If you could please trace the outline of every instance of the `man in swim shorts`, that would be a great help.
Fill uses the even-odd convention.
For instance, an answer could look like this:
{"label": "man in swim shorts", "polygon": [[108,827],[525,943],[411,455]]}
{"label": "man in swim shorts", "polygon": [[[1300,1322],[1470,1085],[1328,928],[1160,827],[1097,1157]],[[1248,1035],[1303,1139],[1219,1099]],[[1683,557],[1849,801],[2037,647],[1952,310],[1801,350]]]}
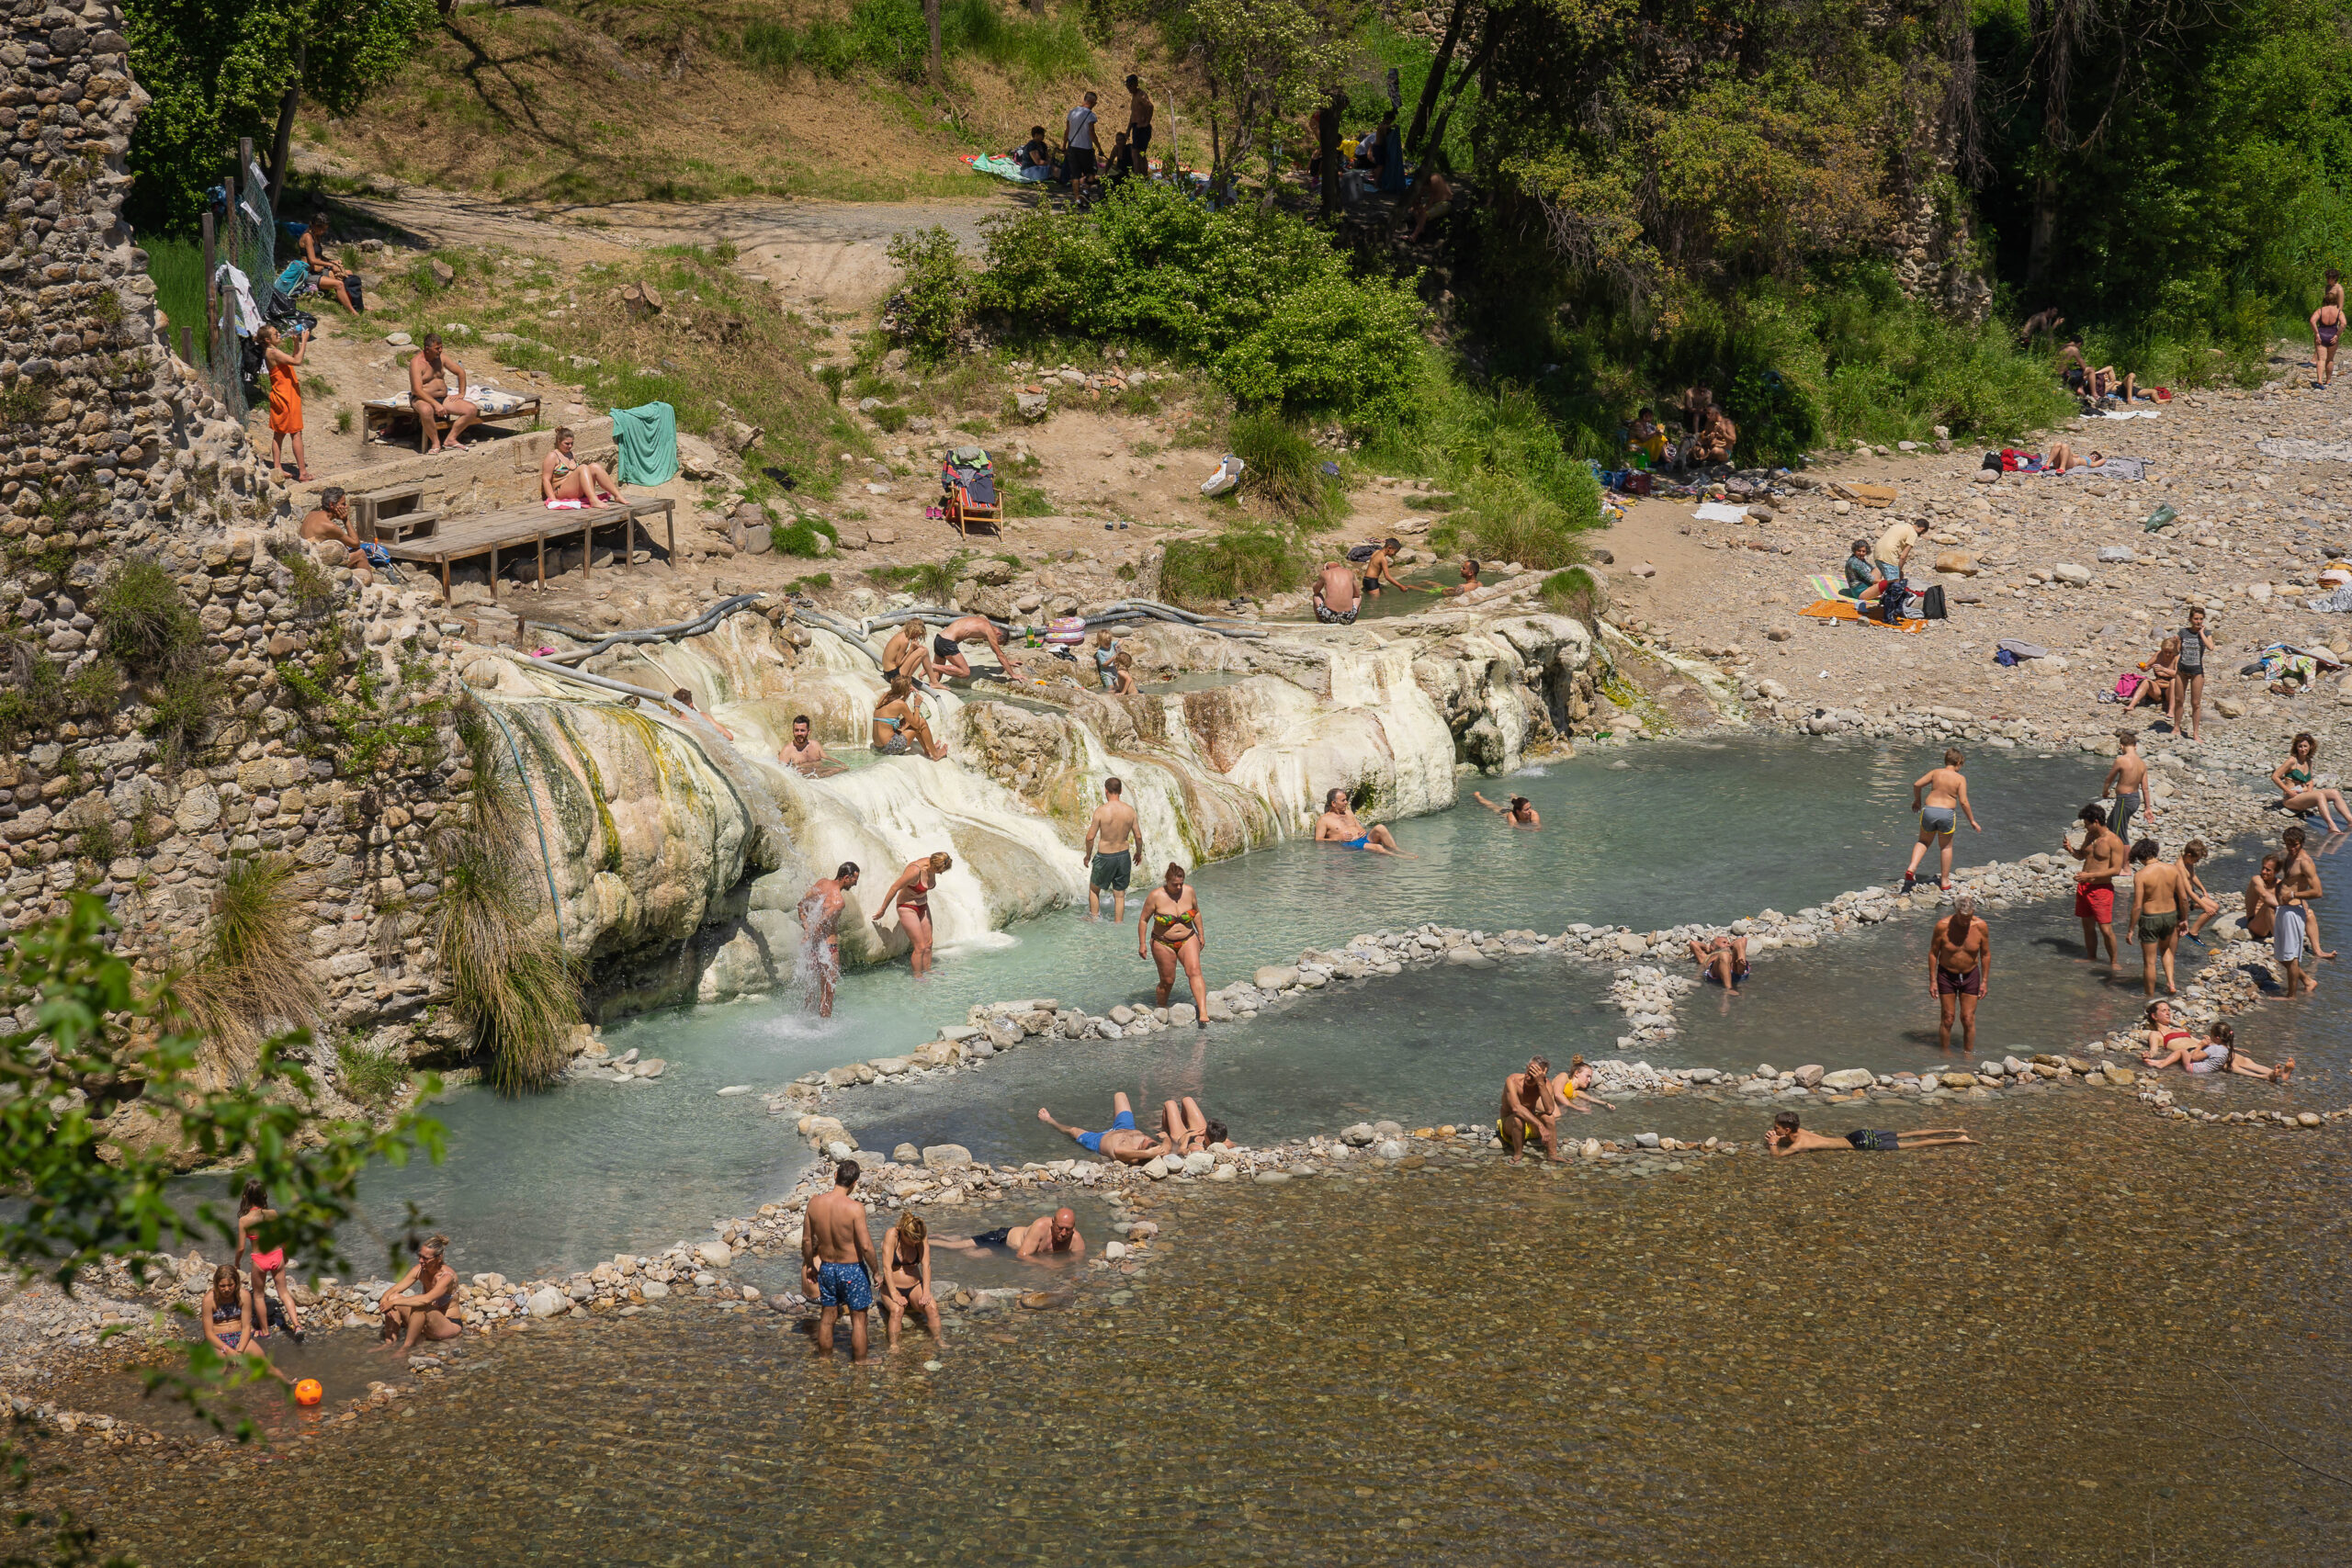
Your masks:
{"label": "man in swim shorts", "polygon": [[2100,937],[2104,936],[2110,977],[2115,970],[2117,953],[2112,927],[2114,906],[2113,878],[2124,869],[2127,850],[2121,840],[2107,829],[2105,810],[2095,802],[2083,807],[2077,818],[2086,830],[2079,849],[2062,837],[2062,850],[2084,864],[2075,876],[2076,891],[2075,912],[2082,919],[2086,960],[2095,962],[2098,955]]}
{"label": "man in swim shorts", "polygon": [[1114,1093],[1114,1115],[1110,1128],[1094,1133],[1057,1122],[1046,1107],[1039,1110],[1038,1119],[1077,1141],[1087,1151],[1129,1165],[1138,1166],[1173,1151],[1172,1142],[1164,1134],[1156,1137],[1140,1132],[1128,1096],[1122,1092]]}
{"label": "man in swim shorts", "polygon": [[1007,651],[1001,633],[988,616],[969,614],[948,622],[933,638],[932,653],[933,665],[940,676],[959,676],[968,679],[976,673],[962,649],[964,642],[984,641],[992,649],[1004,675],[1017,674],[1017,666]]}
{"label": "man in swim shorts", "polygon": [[1143,850],[1137,813],[1123,800],[1123,782],[1115,776],[1103,781],[1105,799],[1090,820],[1081,853],[1090,869],[1088,905],[1090,920],[1099,919],[1100,897],[1108,890],[1114,897],[1114,922],[1123,924],[1125,894],[1130,885],[1134,858]]}
{"label": "man in swim shorts", "polygon": [[2281,886],[2301,906],[2305,930],[2305,941],[2310,950],[2322,959],[2333,960],[2336,954],[2324,948],[2315,907],[2324,892],[2314,860],[2305,846],[2306,837],[2302,827],[2293,825],[2281,833]]}
{"label": "man in swim shorts", "polygon": [[1855,1130],[1840,1137],[1829,1137],[1802,1130],[1796,1111],[1784,1110],[1777,1113],[1765,1146],[1775,1156],[1809,1152],[1897,1152],[1925,1148],[1978,1145],[1963,1129]]}
{"label": "man in swim shorts", "polygon": [[1327,561],[1321,566],[1313,593],[1313,609],[1317,621],[1324,624],[1352,625],[1357,618],[1361,605],[1359,584],[1354,570],[1343,561]]}
{"label": "man in swim shorts", "polygon": [[1327,793],[1326,810],[1317,822],[1314,836],[1317,841],[1338,843],[1340,848],[1418,859],[1402,852],[1389,829],[1384,826],[1365,827],[1358,820],[1345,789],[1335,787]]}
{"label": "man in swim shorts", "polygon": [[1691,941],[1687,944],[1691,957],[1705,977],[1713,979],[1723,986],[1728,995],[1738,996],[1737,982],[1747,977],[1749,970],[1746,938],[1720,932],[1711,939]]}
{"label": "man in swim shorts", "polygon": [[1385,538],[1366,562],[1362,585],[1363,593],[1368,597],[1377,596],[1385,585],[1400,592],[1410,592],[1410,589],[1396,578],[1393,571],[1393,561],[1403,547],[1400,540],[1395,537]]}
{"label": "man in swim shorts", "polygon": [[2185,887],[2180,868],[2161,861],[2159,841],[2150,837],[2136,843],[2129,854],[2133,872],[2133,900],[2124,941],[2137,942],[2143,953],[2143,995],[2154,997],[2156,963],[2161,956],[2166,992],[2177,995],[2174,968]]}
{"label": "man in swim shorts", "polygon": [[1989,927],[1973,914],[1973,898],[1964,894],[1955,900],[1951,917],[1935,924],[1931,939],[1930,993],[1939,1005],[1939,1048],[1948,1051],[1956,1012],[1962,1024],[1964,1054],[1973,1052],[1975,1016],[1979,1003],[1989,988]]}
{"label": "man in swim shorts", "polygon": [[777,755],[780,764],[809,777],[830,776],[846,771],[842,764],[831,761],[820,741],[813,739],[810,716],[802,714],[794,716],[791,723],[789,745],[779,750]]}
{"label": "man in swim shorts", "polygon": [[1939,888],[1949,889],[1958,816],[1964,814],[1973,829],[1982,832],[1969,802],[1966,782],[1961,771],[1965,757],[1955,748],[1945,752],[1943,766],[1931,770],[1915,782],[1913,808],[1919,816],[1918,836],[1903,879],[1903,891],[1907,894],[1915,886],[1918,865],[1929,845],[1940,842]]}
{"label": "man in swim shorts", "polygon": [[803,1249],[803,1293],[820,1300],[821,1310],[815,1338],[814,1355],[829,1359],[833,1348],[833,1330],[837,1317],[846,1312],[852,1320],[852,1362],[864,1362],[867,1349],[866,1314],[872,1304],[874,1272],[878,1266],[864,1207],[853,1195],[862,1171],[854,1159],[838,1166],[834,1188],[809,1200],[804,1212]]}
{"label": "man in swim shorts", "polygon": [[1540,1141],[1550,1161],[1561,1161],[1555,1125],[1561,1108],[1551,1086],[1548,1061],[1541,1057],[1531,1057],[1524,1069],[1508,1076],[1503,1085],[1497,1125],[1513,1164],[1521,1163],[1522,1145],[1531,1138]]}
{"label": "man in swim shorts", "polygon": [[2305,973],[2301,963],[2310,948],[2310,922],[2308,911],[2288,874],[2283,859],[2271,892],[2276,901],[2272,935],[2274,955],[2281,968],[2286,993],[2290,998],[2316,990],[2316,981]]}
{"label": "man in swim shorts", "polygon": [[2109,829],[2120,840],[2129,843],[2131,819],[2143,809],[2148,767],[2137,750],[2138,734],[2135,730],[2124,729],[2116,732],[2120,751],[2103,784],[2102,797],[2111,795],[2116,802],[2109,816]]}
{"label": "man in swim shorts", "polygon": [[842,862],[832,878],[819,879],[798,902],[797,908],[805,946],[819,982],[819,1017],[831,1017],[835,989],[841,971],[838,922],[849,905],[848,893],[858,882],[861,871],[854,862]]}
{"label": "man in swim shorts", "polygon": [[1079,1258],[1085,1255],[1085,1245],[1073,1211],[1064,1206],[1049,1216],[1041,1216],[1024,1224],[1001,1227],[967,1237],[933,1236],[933,1245],[971,1253],[994,1248],[1011,1249],[1019,1259],[1029,1260],[1047,1253]]}

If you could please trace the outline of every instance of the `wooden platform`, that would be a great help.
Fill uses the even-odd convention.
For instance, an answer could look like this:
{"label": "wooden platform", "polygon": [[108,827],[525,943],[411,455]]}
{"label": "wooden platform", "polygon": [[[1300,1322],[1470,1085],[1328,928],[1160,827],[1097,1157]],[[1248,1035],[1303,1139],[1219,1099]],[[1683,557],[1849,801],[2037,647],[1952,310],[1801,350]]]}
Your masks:
{"label": "wooden platform", "polygon": [[608,526],[624,526],[627,543],[618,558],[626,566],[636,547],[638,520],[658,513],[663,516],[673,570],[676,569],[673,501],[662,497],[577,510],[551,510],[539,503],[451,519],[442,519],[433,534],[383,545],[393,559],[439,567],[446,604],[449,602],[449,563],[485,552],[491,556],[490,588],[492,600],[496,599],[500,554],[532,548],[537,551],[539,586],[544,587],[546,574],[545,544],[551,537],[560,540],[576,532],[583,535],[582,577],[590,575],[594,530]]}

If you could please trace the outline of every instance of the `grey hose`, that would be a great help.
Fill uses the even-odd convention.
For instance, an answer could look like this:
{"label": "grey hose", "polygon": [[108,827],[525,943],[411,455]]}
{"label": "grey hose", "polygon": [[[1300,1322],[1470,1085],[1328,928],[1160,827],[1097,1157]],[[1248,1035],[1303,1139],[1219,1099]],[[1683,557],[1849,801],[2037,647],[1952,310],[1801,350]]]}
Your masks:
{"label": "grey hose", "polygon": [[589,648],[566,651],[559,658],[586,660],[617,645],[672,640],[706,634],[728,615],[763,597],[758,593],[731,595],[693,620],[662,626],[641,628],[614,633],[600,637],[554,623],[533,621],[525,624],[538,629],[553,632],[578,642],[594,643]]}

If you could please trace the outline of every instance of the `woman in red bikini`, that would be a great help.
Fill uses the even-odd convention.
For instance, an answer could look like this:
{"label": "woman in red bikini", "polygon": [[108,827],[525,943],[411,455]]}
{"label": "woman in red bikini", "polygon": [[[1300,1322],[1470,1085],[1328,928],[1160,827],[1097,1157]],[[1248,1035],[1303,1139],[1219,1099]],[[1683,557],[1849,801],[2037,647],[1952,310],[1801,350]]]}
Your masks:
{"label": "woman in red bikini", "polygon": [[293,1291],[285,1278],[285,1251],[282,1245],[263,1251],[256,1239],[260,1227],[279,1218],[277,1211],[269,1207],[264,1183],[253,1178],[243,1187],[237,1220],[241,1255],[250,1254],[253,1337],[258,1339],[269,1337],[269,1300],[265,1289],[266,1281],[275,1277],[278,1286],[278,1298],[288,1328],[298,1344],[303,1342],[303,1331]]}
{"label": "woman in red bikini", "polygon": [[939,876],[953,867],[953,858],[944,851],[909,863],[887,891],[881,902],[884,908],[896,908],[900,924],[910,939],[910,969],[917,977],[927,974],[931,966],[933,930],[927,893],[936,886]]}

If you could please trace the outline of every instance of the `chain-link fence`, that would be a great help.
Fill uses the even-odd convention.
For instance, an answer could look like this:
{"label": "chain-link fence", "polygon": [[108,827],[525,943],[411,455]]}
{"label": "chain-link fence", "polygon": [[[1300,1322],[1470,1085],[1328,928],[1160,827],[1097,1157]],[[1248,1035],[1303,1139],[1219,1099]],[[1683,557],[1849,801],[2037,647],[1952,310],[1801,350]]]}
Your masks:
{"label": "chain-link fence", "polygon": [[[246,141],[241,147],[237,174],[223,186],[227,205],[208,222],[206,284],[209,327],[200,353],[204,375],[234,419],[244,419],[253,392],[246,373],[245,348],[268,300],[278,272],[276,217],[268,194],[268,181]],[[237,278],[227,268],[243,276],[245,297],[240,299]],[[248,299],[255,314],[245,313]]]}

